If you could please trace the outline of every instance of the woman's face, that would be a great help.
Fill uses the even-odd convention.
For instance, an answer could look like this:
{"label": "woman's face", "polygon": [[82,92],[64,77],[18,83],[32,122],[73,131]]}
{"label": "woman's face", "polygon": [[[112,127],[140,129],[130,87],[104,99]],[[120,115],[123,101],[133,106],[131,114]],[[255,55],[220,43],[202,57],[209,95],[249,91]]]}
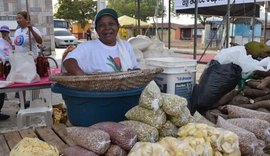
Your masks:
{"label": "woman's face", "polygon": [[9,36],[9,32],[3,31],[1,31],[2,38],[4,38]]}
{"label": "woman's face", "polygon": [[114,46],[116,43],[116,39],[119,28],[119,26],[115,19],[109,15],[105,15],[101,17],[97,23],[96,30],[102,43],[103,43],[109,46]]}
{"label": "woman's face", "polygon": [[16,19],[19,26],[19,27],[23,28],[27,27],[27,22],[28,22],[21,14],[17,14],[17,15]]}

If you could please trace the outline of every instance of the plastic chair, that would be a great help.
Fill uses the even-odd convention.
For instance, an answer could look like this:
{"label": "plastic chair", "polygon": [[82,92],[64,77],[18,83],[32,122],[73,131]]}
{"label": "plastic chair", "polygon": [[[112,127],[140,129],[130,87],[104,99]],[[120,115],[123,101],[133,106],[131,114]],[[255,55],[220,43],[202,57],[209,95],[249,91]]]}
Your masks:
{"label": "plastic chair", "polygon": [[32,96],[32,92],[37,91],[35,90],[31,90],[30,106],[29,108],[25,108],[24,103],[23,95],[23,91],[21,91],[19,92],[20,98],[21,108],[18,112],[17,117],[17,125],[19,129],[23,128],[25,126],[29,126],[32,121],[32,118],[35,116],[43,116],[45,120],[46,125],[48,126],[52,126],[52,100],[51,89],[41,89],[40,92],[41,92],[39,96],[34,98]]}

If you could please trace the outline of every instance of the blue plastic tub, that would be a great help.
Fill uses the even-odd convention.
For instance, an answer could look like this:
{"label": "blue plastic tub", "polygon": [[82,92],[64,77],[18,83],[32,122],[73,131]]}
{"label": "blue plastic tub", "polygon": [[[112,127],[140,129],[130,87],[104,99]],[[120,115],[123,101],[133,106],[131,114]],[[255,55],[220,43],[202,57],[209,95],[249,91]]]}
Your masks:
{"label": "blue plastic tub", "polygon": [[68,117],[71,123],[75,126],[89,126],[96,123],[106,121],[113,121],[118,122],[126,119],[124,114],[130,109],[138,104],[141,93],[144,88],[136,88],[128,90],[121,91],[101,92],[87,90],[83,90],[66,87],[55,83],[52,87],[52,91],[56,93],[61,93],[67,107],[67,111]]}

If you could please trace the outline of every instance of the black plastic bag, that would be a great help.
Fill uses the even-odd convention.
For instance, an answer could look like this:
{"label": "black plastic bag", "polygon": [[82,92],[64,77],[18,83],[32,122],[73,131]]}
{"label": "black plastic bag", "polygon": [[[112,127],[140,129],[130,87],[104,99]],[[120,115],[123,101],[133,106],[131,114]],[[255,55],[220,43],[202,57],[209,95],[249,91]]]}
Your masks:
{"label": "black plastic bag", "polygon": [[240,66],[237,65],[232,63],[228,64],[221,64],[217,61],[213,59],[210,63],[208,68],[206,68],[201,76],[199,83],[194,86],[191,103],[191,113],[193,114],[196,110],[203,114],[214,104],[223,96],[235,88],[238,82],[241,78],[241,74],[242,70]]}

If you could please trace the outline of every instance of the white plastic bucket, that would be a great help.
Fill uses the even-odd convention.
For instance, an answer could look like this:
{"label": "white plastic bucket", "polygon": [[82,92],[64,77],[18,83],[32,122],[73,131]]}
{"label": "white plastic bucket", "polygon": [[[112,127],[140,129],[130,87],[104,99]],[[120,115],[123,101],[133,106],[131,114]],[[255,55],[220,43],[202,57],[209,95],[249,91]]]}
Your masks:
{"label": "white plastic bucket", "polygon": [[161,92],[179,95],[180,96],[185,98],[190,102],[193,86],[195,85],[196,75],[196,68],[197,64],[196,60],[190,59],[181,58],[173,57],[165,57],[161,58],[147,58],[146,60],[146,64],[151,66],[160,67],[161,67],[165,70],[160,74],[155,77],[155,82],[159,85]]}

